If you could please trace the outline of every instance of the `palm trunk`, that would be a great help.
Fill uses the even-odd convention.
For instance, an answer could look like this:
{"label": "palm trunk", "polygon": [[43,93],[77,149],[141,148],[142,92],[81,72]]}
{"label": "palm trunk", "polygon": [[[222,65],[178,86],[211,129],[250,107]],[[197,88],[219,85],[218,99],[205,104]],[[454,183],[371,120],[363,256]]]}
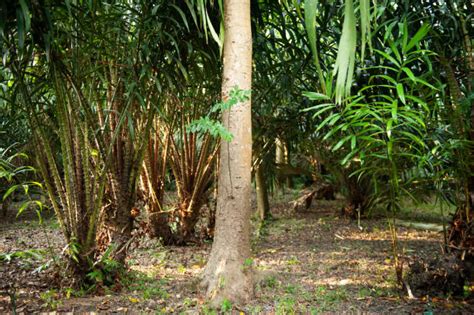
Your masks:
{"label": "palm trunk", "polygon": [[125,260],[133,226],[133,217],[131,212],[135,202],[135,195],[134,191],[127,191],[123,184],[119,182],[118,178],[113,178],[109,181],[112,185],[112,192],[110,193],[111,203],[110,207],[108,209],[104,209],[104,213],[103,227],[101,237],[107,237],[100,242],[105,246],[99,250],[103,252],[107,247],[112,246],[110,258],[116,261],[121,265],[125,264]]}
{"label": "palm trunk", "polygon": [[181,204],[178,210],[179,224],[178,231],[176,239],[176,244],[181,245],[185,245],[189,242],[193,241],[195,237],[195,227],[199,219],[200,215],[200,211],[202,207],[203,203],[196,200],[197,204],[193,205],[189,201]]}

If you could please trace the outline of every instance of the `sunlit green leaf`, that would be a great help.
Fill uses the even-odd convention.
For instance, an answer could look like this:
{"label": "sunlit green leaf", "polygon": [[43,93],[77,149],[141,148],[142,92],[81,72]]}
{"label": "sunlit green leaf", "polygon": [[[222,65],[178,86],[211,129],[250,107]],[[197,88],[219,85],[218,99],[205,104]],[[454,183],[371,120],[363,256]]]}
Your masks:
{"label": "sunlit green leaf", "polygon": [[336,87],[335,91],[336,95],[336,102],[340,104],[344,98],[350,94],[355,63],[355,54],[357,39],[357,35],[355,17],[352,0],[345,0],[344,20],[342,34],[339,44],[337,57],[334,69],[334,74],[337,74]]}
{"label": "sunlit green leaf", "polygon": [[404,92],[404,88],[402,84],[400,83],[399,82],[396,86],[397,91],[398,95],[398,96],[404,105],[405,104],[406,104],[405,94]]}
{"label": "sunlit green leaf", "polygon": [[421,27],[412,38],[411,38],[406,47],[404,47],[404,52],[408,52],[409,51],[416,45],[427,35],[431,28],[430,25],[425,23]]}

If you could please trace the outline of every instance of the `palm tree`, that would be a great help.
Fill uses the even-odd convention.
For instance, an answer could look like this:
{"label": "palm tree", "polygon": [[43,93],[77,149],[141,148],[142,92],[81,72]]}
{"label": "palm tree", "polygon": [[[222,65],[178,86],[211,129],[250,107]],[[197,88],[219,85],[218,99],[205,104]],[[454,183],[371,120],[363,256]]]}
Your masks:
{"label": "palm tree", "polygon": [[[190,22],[196,15],[193,9],[180,1],[118,1],[108,4],[101,2],[87,2],[47,3],[40,1],[2,4],[2,18],[1,39],[6,69],[4,79],[10,82],[7,99],[27,113],[34,140],[35,155],[48,195],[68,244],[69,264],[80,282],[86,280],[86,273],[111,271],[111,266],[122,267],[129,247],[134,223],[138,181],[156,114],[171,91],[188,75],[180,63],[182,52],[191,47],[185,39],[201,36],[200,30],[190,33]],[[103,261],[115,261],[108,268]],[[115,276],[107,277],[113,281]]]}

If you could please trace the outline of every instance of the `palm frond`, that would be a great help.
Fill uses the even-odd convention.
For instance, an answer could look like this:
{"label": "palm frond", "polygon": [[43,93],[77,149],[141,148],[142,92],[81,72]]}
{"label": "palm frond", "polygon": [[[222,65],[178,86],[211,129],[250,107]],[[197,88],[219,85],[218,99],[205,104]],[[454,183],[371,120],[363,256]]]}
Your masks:
{"label": "palm frond", "polygon": [[335,91],[336,93],[336,102],[341,103],[343,98],[350,94],[350,90],[352,83],[355,61],[355,57],[357,38],[357,34],[355,16],[353,5],[353,0],[345,0],[344,21],[342,35],[339,44],[338,53],[334,70],[334,75],[337,74],[336,87]]}

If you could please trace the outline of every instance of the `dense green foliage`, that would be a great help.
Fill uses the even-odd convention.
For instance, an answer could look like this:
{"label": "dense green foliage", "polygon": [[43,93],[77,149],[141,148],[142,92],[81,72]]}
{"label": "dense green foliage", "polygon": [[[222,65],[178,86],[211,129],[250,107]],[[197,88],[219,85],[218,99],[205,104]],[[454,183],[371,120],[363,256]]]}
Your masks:
{"label": "dense green foliage", "polygon": [[[219,121],[222,113],[241,101],[251,98],[253,103],[254,171],[263,170],[265,190],[292,178],[299,184],[330,182],[346,199],[345,213],[359,218],[370,210],[392,217],[406,199],[448,202],[458,210],[455,218],[465,232],[449,234],[460,248],[468,247],[472,238],[472,212],[474,193],[474,147],[473,34],[471,3],[463,1],[379,1],[373,6],[369,0],[321,1],[252,0],[253,56],[253,92],[235,89],[227,100],[220,100],[223,29],[222,1],[119,0],[115,1],[19,1],[0,3],[0,46],[2,57],[0,72],[0,191],[5,201],[21,190],[28,194],[30,187],[44,188],[67,243],[67,266],[81,285],[113,284],[122,268],[141,213],[146,221],[144,231],[168,244],[185,245],[204,238],[212,238],[215,210],[211,194],[216,186],[219,139],[232,142],[232,136]],[[35,204],[40,211],[44,204],[27,196],[18,213]],[[24,153],[28,154],[34,167],[23,166]],[[176,197],[172,202],[165,202],[167,192]]]}

